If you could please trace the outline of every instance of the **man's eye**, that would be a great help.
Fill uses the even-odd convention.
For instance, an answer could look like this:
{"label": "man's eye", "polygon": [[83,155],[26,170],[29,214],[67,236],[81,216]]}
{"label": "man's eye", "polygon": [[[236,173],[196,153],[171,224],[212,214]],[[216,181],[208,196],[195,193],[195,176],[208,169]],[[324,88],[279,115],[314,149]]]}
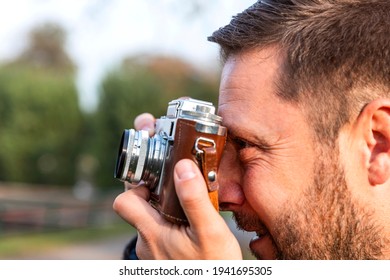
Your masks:
{"label": "man's eye", "polygon": [[236,148],[236,149],[240,150],[252,147],[254,146],[250,143],[242,139],[238,138],[233,138],[232,141],[234,145]]}
{"label": "man's eye", "polygon": [[254,148],[259,151],[264,152],[268,152],[268,153],[272,151],[272,149],[268,144],[264,142],[260,142],[256,144],[252,142],[245,140],[241,138],[235,137],[228,137],[228,141],[233,144],[233,145],[237,151],[241,151],[248,150]]}

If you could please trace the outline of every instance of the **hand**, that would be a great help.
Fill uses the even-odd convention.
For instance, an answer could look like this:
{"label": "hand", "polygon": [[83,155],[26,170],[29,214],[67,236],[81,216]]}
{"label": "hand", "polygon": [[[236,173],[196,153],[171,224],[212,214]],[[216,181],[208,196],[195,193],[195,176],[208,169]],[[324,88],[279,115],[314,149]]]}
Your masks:
{"label": "hand", "polygon": [[[146,186],[134,186],[127,184],[128,190],[117,197],[114,203],[114,209],[122,218],[138,230],[138,239],[136,248],[137,256],[141,259],[242,259],[240,246],[223,219],[215,209],[209,199],[206,185],[200,170],[192,161],[184,159],[177,163],[174,170],[174,181],[177,194],[190,225],[176,225],[165,220],[148,202],[150,193]],[[135,121],[136,130],[141,124],[147,127],[154,126],[154,119],[147,115],[141,115]]]}
{"label": "hand", "polygon": [[214,208],[209,200],[206,185],[198,168],[191,160],[182,160],[177,163],[174,172],[176,191],[189,222],[189,226],[173,224],[167,221],[147,202],[149,198],[149,191],[144,185],[131,189],[118,196],[114,204],[114,208],[121,217],[137,229],[139,236],[136,249],[138,257],[142,259],[242,259],[241,251],[237,241],[222,218]]}

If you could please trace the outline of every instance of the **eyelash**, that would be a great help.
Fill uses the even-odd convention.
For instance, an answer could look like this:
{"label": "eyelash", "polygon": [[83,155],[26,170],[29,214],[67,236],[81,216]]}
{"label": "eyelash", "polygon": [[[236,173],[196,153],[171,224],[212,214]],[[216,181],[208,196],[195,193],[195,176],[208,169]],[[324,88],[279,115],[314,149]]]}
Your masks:
{"label": "eyelash", "polygon": [[252,153],[254,152],[253,148],[257,149],[258,151],[258,146],[243,139],[234,137],[235,138],[230,138],[231,143],[232,143],[236,150],[238,157],[239,160],[243,166],[246,166],[251,160],[256,153]]}
{"label": "eyelash", "polygon": [[250,148],[255,147],[257,146],[247,141],[240,138],[236,138],[236,137],[234,138],[230,138],[233,144],[237,149],[239,151]]}
{"label": "eyelash", "polygon": [[254,148],[259,151],[262,152],[271,152],[271,147],[265,144],[255,144],[253,143],[238,137],[229,137],[229,138],[231,142],[234,146],[238,152],[242,152],[252,148]]}

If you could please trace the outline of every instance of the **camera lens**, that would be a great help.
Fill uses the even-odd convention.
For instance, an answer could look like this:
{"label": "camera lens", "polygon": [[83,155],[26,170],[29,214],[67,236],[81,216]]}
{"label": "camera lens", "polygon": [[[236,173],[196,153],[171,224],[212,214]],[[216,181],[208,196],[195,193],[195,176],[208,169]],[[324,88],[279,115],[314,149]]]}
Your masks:
{"label": "camera lens", "polygon": [[166,140],[159,135],[155,135],[154,137],[150,138],[147,131],[142,130],[138,131],[131,129],[123,132],[118,153],[114,176],[123,181],[127,181],[131,183],[139,183],[142,179],[148,187],[149,185],[152,189],[158,180],[160,175],[164,159],[166,144]]}
{"label": "camera lens", "polygon": [[119,149],[116,163],[114,177],[118,179],[121,179],[123,172],[125,164],[127,151],[128,144],[129,132],[128,130],[125,130],[122,135],[119,147]]}

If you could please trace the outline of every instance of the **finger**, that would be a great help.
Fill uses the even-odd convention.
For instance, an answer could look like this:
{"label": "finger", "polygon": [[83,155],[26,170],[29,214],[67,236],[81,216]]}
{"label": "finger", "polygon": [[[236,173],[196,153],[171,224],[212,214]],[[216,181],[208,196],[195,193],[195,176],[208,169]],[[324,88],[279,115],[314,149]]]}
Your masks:
{"label": "finger", "polygon": [[147,187],[143,186],[139,186],[139,187],[129,190],[117,196],[114,202],[113,207],[117,214],[130,224],[139,230],[143,231],[150,226],[156,224],[156,221],[160,220],[161,218],[157,211],[148,203],[150,193]]}
{"label": "finger", "polygon": [[148,131],[150,136],[154,135],[155,120],[154,116],[149,113],[144,113],[137,116],[134,121],[134,128],[137,130],[144,130]]}
{"label": "finger", "polygon": [[124,191],[127,191],[131,189],[138,188],[140,186],[144,185],[145,183],[145,182],[141,180],[139,183],[135,184],[135,183],[133,184],[127,181],[124,182]]}
{"label": "finger", "polygon": [[175,167],[174,176],[176,191],[182,207],[192,228],[196,231],[205,229],[204,225],[208,225],[215,222],[216,217],[221,218],[210,201],[206,184],[202,175],[197,165],[189,159],[185,159],[178,162]]}

